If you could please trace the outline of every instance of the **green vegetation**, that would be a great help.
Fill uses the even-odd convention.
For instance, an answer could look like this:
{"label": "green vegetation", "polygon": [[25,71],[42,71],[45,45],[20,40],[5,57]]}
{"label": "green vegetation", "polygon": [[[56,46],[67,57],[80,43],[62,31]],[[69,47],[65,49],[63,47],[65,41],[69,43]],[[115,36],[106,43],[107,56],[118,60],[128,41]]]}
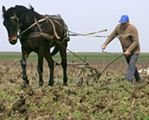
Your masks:
{"label": "green vegetation", "polygon": [[[122,53],[73,53],[75,54],[68,53],[68,61],[76,61],[81,62],[80,58],[81,59],[84,60],[86,56],[86,61],[89,62],[109,62],[113,60],[121,54]],[[9,61],[20,60],[21,58],[21,53],[6,52],[2,53],[1,51],[0,56],[0,61]],[[149,60],[149,53],[141,53],[139,57],[138,63],[139,62],[148,62]],[[33,61],[37,60],[37,55],[34,53],[33,53],[29,56],[29,60]],[[58,53],[57,55],[53,57],[55,59],[53,60],[60,61],[60,57]],[[119,61],[123,61],[126,59],[123,57],[119,59],[121,60]]]}

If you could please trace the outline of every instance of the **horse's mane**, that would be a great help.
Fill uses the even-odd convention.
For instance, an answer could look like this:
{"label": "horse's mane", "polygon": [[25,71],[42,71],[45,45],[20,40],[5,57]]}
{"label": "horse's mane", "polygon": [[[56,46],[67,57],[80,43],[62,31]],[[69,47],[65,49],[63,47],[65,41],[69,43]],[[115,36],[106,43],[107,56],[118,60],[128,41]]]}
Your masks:
{"label": "horse's mane", "polygon": [[10,7],[7,11],[7,15],[9,15],[13,12],[16,11],[14,12],[21,13],[26,12],[28,9],[26,7],[18,5],[14,6],[16,7]]}
{"label": "horse's mane", "polygon": [[[16,7],[12,7],[7,10],[7,14],[8,16],[12,15],[13,12],[14,14],[14,10],[16,14],[20,16],[23,12],[23,14],[26,13],[32,15],[36,17],[40,15],[40,14],[33,10],[35,9],[31,6],[29,7],[31,8],[26,8],[26,7],[19,5],[14,6]],[[4,17],[4,16],[3,15],[3,17]]]}
{"label": "horse's mane", "polygon": [[25,7],[20,5],[16,5],[15,7],[17,11],[18,9],[20,13],[28,11],[29,9]]}

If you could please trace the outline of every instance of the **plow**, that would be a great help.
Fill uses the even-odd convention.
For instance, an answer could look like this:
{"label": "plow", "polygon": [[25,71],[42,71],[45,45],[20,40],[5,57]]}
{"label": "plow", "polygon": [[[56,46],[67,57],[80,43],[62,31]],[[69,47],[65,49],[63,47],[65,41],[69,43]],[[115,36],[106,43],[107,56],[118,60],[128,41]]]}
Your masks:
{"label": "plow", "polygon": [[[67,63],[68,67],[69,65],[68,75],[72,78],[76,79],[76,82],[77,86],[81,86],[83,83],[87,83],[85,84],[88,85],[91,83],[89,82],[93,82],[97,83],[98,81],[108,68],[111,65],[118,60],[124,55],[122,54],[121,54],[118,56],[105,66],[101,71],[95,67],[86,62],[86,55],[83,63],[77,63],[73,62],[71,63]],[[56,66],[61,65],[60,63],[55,63]]]}
{"label": "plow", "polygon": [[[69,49],[67,47],[67,51],[69,52],[76,57],[81,61],[80,63],[70,62],[66,64],[70,67],[69,68],[68,74],[74,77],[71,77],[76,79],[76,82],[77,86],[81,86],[83,83],[87,83],[85,84],[89,85],[91,81],[97,83],[100,78],[105,71],[107,70],[110,65],[112,65],[112,64],[123,56],[123,54],[121,54],[117,57],[104,67],[102,71],[100,71],[95,67],[90,65],[87,61],[87,56],[85,55],[84,59],[80,57],[80,56],[73,52]],[[96,32],[84,33],[78,33],[70,31],[69,30],[69,35],[72,36],[78,36],[95,37],[109,37],[107,36],[95,35],[98,33],[105,32],[108,30],[106,29],[103,30],[97,31]],[[59,63],[55,62],[56,67],[58,65],[62,65]],[[75,73],[75,75],[71,75],[74,73]]]}

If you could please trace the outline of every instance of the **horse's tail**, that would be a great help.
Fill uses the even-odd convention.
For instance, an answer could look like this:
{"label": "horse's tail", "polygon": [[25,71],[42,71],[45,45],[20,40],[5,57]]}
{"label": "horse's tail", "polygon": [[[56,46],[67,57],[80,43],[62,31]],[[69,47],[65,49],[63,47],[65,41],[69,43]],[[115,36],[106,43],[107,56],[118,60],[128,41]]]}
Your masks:
{"label": "horse's tail", "polygon": [[[58,43],[62,48],[67,50],[67,42],[71,39],[69,37],[65,37],[62,43]],[[54,48],[50,53],[51,56],[53,56],[57,54],[59,50],[58,49],[56,45]]]}
{"label": "horse's tail", "polygon": [[57,54],[58,53],[58,49],[55,45],[54,49],[50,52],[51,57],[52,56],[53,56]]}

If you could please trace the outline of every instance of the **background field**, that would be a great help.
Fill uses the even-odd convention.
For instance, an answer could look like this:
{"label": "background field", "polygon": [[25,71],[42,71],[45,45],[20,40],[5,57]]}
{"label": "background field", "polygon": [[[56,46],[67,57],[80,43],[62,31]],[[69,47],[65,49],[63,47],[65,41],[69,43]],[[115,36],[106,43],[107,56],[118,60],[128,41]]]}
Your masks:
{"label": "background field", "polygon": [[[30,87],[26,89],[22,88],[21,67],[19,61],[21,57],[21,53],[0,53],[0,120],[149,120],[149,75],[147,71],[143,70],[149,67],[149,53],[144,53],[140,55],[137,66],[139,70],[142,70],[141,75],[143,80],[143,82],[139,84],[133,83],[134,84],[127,83],[124,79],[125,72],[127,68],[127,65],[124,56],[111,65],[102,75],[100,79],[96,79],[97,74],[94,69],[90,69],[86,68],[81,74],[82,66],[69,66],[67,71],[68,75],[68,87],[64,87],[62,84],[62,71],[61,66],[55,66],[54,78],[55,82],[53,87],[48,87],[49,70],[45,61],[44,64],[44,69],[43,76],[45,83],[43,87],[41,88],[38,87],[37,60],[36,54],[31,54],[28,60],[27,64],[27,68],[28,78],[30,82]],[[121,54],[119,53],[77,53],[77,55],[83,59],[87,56],[86,62],[88,62],[92,68],[96,68],[100,73],[104,68],[104,67],[118,56]],[[69,63],[81,63],[81,61],[72,54],[68,54],[68,59]],[[78,86],[79,77],[83,77],[83,84]],[[55,61],[60,61],[59,55],[54,57]]]}
{"label": "background field", "polygon": [[[91,53],[93,52],[89,53],[80,53],[76,52],[78,53],[74,53],[78,56],[83,59],[84,59],[86,55],[87,59],[86,61],[93,62],[98,62],[109,61],[109,62],[114,59],[119,55],[122,53]],[[0,52],[0,61],[7,61],[20,60],[21,58],[21,53],[17,52],[19,53],[11,52]],[[141,53],[139,58],[138,62],[148,62],[149,60],[149,53]],[[71,53],[68,53],[68,61],[79,61],[81,62],[78,57],[77,57]],[[37,55],[34,53],[33,53],[29,56],[29,60],[33,61],[37,60]],[[57,55],[53,58],[56,60],[60,61],[60,59],[59,55]],[[119,60],[124,60],[124,58],[123,58]]]}

